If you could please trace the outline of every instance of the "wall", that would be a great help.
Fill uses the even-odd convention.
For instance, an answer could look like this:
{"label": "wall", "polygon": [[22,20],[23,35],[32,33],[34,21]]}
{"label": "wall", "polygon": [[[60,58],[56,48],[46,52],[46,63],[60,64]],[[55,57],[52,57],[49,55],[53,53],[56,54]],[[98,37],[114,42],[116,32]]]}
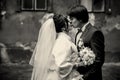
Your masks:
{"label": "wall", "polygon": [[[0,41],[7,44],[13,44],[19,41],[20,42],[27,43],[32,42],[37,40],[38,32],[40,28],[40,24],[39,21],[44,14],[46,12],[35,12],[25,11],[17,12],[19,8],[17,1],[18,0],[6,0],[7,2],[6,11],[7,13],[4,17],[3,15],[2,24],[2,30],[0,32]],[[99,27],[103,32],[105,36],[105,43],[106,47],[105,47],[107,52],[120,52],[120,46],[119,48],[120,42],[119,43],[120,39],[119,37],[120,31],[120,7],[120,1],[118,0],[111,0],[111,4],[109,6],[106,1],[106,5],[107,7],[106,11],[108,10],[108,6],[110,7],[112,12],[108,14],[106,12],[104,13],[94,13],[95,19],[95,26]],[[53,11],[57,13],[66,14],[67,11],[69,7],[75,4],[76,4],[76,0],[68,0],[70,1],[64,0],[53,0]]]}
{"label": "wall", "polygon": [[[40,22],[39,22],[42,17],[43,16],[45,12],[39,12],[41,11],[36,12],[32,11],[24,11],[18,12],[20,7],[18,3],[17,4],[17,0],[6,0],[6,14],[7,15],[3,16],[2,23],[2,30],[0,32],[0,37],[1,35],[0,40],[1,42],[9,44],[13,44],[17,42],[17,41],[25,43],[28,42],[35,41],[37,40],[38,32],[40,28]],[[63,14],[66,13],[67,8],[74,4],[75,2],[76,1],[72,0],[68,4],[66,0],[53,0],[53,10],[54,12]]]}

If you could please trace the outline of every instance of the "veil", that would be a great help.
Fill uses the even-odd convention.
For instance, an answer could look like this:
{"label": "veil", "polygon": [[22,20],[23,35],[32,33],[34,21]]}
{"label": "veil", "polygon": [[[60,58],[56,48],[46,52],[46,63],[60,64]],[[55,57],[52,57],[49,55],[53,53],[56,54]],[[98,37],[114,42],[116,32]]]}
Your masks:
{"label": "veil", "polygon": [[39,32],[38,41],[35,48],[32,56],[30,62],[31,66],[32,64],[34,68],[33,67],[33,71],[31,80],[45,80],[47,74],[47,70],[50,64],[49,65],[49,61],[51,61],[52,56],[51,52],[56,38],[56,34],[55,25],[53,19],[54,18],[51,18],[49,19],[43,23],[43,24]]}

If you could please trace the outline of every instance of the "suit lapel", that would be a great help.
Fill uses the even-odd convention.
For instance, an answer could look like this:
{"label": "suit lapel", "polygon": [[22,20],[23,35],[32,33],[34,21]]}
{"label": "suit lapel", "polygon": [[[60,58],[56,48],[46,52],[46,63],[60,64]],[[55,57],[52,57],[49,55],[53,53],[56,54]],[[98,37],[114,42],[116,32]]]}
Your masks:
{"label": "suit lapel", "polygon": [[94,32],[97,31],[97,28],[93,27],[90,23],[86,26],[86,28],[82,35],[81,34],[81,38],[83,39],[83,42],[89,42]]}
{"label": "suit lapel", "polygon": [[86,25],[86,29],[85,30],[82,34],[81,37],[83,40],[84,41],[85,41],[89,32],[92,25],[89,23],[90,24]]}

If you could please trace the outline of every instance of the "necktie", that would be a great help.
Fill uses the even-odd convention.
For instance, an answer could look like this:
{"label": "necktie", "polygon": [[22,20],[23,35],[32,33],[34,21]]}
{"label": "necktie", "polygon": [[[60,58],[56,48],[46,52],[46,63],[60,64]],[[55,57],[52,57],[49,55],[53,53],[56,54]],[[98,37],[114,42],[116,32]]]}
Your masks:
{"label": "necktie", "polygon": [[77,41],[77,37],[80,32],[82,32],[81,28],[80,30],[79,28],[78,31],[75,36],[75,44],[75,46],[77,42],[76,41]]}

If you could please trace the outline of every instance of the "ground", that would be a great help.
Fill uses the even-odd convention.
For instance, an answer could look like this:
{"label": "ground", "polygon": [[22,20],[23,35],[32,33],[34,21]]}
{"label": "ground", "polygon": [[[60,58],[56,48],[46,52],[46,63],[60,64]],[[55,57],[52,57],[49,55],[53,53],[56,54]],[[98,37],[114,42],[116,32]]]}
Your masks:
{"label": "ground", "polygon": [[[31,66],[28,64],[31,57],[31,54],[33,54],[29,51],[25,51],[21,49],[15,50],[17,49],[10,49],[12,50],[8,50],[8,54],[12,63],[13,64],[3,64],[1,65],[0,63],[0,80],[30,80],[32,71],[32,66]],[[103,75],[103,80],[120,80],[120,60],[119,55],[120,57],[120,52],[118,53],[106,53],[105,60],[105,62],[102,69]]]}
{"label": "ground", "polygon": [[[32,67],[28,64],[21,64],[15,63],[17,64],[4,65],[0,65],[0,80],[30,80],[31,75],[32,71]],[[103,67],[103,80],[120,80],[120,64],[118,63],[119,64],[115,63],[111,64],[113,63],[108,64],[110,63],[105,63]]]}

